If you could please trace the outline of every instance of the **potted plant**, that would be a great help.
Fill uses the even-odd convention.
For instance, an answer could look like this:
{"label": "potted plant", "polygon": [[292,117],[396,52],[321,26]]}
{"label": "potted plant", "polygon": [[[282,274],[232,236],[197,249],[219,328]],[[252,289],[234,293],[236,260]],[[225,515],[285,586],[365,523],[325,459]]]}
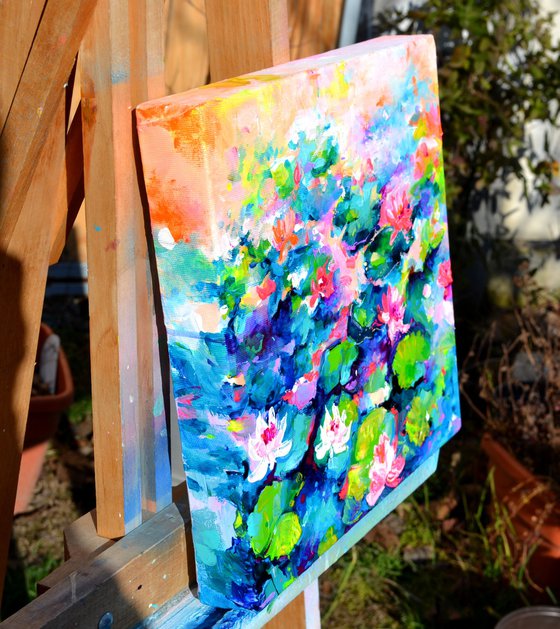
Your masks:
{"label": "potted plant", "polygon": [[[494,474],[496,497],[505,506],[521,552],[527,561],[529,577],[540,588],[560,592],[560,470],[560,307],[553,300],[524,307],[493,322],[487,332],[476,340],[464,366],[462,387],[463,396],[482,419],[485,433],[482,439],[482,448],[487,455]],[[479,400],[474,401],[467,377],[474,381]]]}
{"label": "potted plant", "polygon": [[19,514],[26,510],[33,495],[34,488],[41,473],[49,442],[56,432],[61,413],[69,407],[73,400],[74,388],[71,372],[67,359],[59,343],[53,342],[54,348],[58,348],[55,354],[54,374],[52,392],[40,376],[41,358],[44,362],[48,359],[44,352],[46,344],[53,341],[53,331],[45,324],[41,324],[36,361],[37,368],[34,377],[34,386],[30,403],[20,469],[14,514]]}

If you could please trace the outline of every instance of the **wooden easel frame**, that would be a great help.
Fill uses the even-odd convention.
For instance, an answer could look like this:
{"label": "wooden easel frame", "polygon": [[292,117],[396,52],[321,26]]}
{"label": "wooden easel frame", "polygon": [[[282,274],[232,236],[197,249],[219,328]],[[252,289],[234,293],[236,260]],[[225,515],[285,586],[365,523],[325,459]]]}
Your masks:
{"label": "wooden easel frame", "polygon": [[[6,627],[135,626],[178,626],[172,621],[198,604],[196,614],[206,613],[190,592],[194,573],[188,510],[184,495],[172,500],[168,439],[165,421],[165,381],[160,364],[153,281],[146,236],[145,200],[138,180],[132,110],[138,103],[164,94],[163,67],[165,0],[29,0],[28,7],[18,0],[0,3],[0,49],[5,60],[0,76],[0,265],[0,285],[6,302],[0,336],[3,355],[0,370],[0,441],[4,455],[0,477],[0,513],[12,514],[48,264],[59,256],[66,237],[69,205],[75,208],[84,176],[87,222],[91,349],[97,510],[72,524],[65,533],[66,563],[42,582],[43,595],[3,623]],[[213,81],[289,61],[287,0],[206,0],[211,77]],[[306,610],[318,620],[318,601],[299,595],[270,626],[306,627]],[[81,104],[73,118],[64,92],[79,50]],[[0,522],[0,596],[12,519],[4,516]]]}

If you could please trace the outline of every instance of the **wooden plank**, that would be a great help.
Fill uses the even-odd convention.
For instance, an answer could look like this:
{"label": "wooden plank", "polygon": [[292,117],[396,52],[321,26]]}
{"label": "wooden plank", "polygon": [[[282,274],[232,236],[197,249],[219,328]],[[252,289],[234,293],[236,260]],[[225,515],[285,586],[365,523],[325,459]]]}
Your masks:
{"label": "wooden plank", "polygon": [[[154,253],[148,251],[148,244],[151,240],[148,203],[145,195],[138,147],[134,133],[134,148],[143,211],[137,213],[136,270],[137,294],[136,300],[139,392],[140,440],[142,472],[142,508],[149,512],[157,512],[171,502],[171,474],[170,451],[167,429],[165,396],[169,405],[169,390],[164,391],[163,382],[168,382],[167,370],[165,380],[160,363],[159,337],[155,314],[154,288],[158,290],[153,281],[156,274]],[[137,10],[131,13],[131,52],[132,100],[134,104],[165,95],[164,68],[164,14],[161,0],[141,0],[133,3]]]}
{"label": "wooden plank", "polygon": [[290,34],[290,55],[293,60],[317,54],[336,48],[339,34],[344,0],[307,0],[303,2],[299,0],[290,0],[289,12]]}
{"label": "wooden plank", "polygon": [[79,569],[87,562],[114,544],[114,541],[98,536],[96,526],[96,512],[93,510],[72,523],[64,530],[64,544],[65,562],[58,568],[42,579],[37,584],[37,594],[41,595],[72,573]]}
{"label": "wooden plank", "polygon": [[74,119],[66,136],[66,171],[61,173],[67,188],[58,200],[55,213],[51,220],[54,220],[53,239],[49,263],[54,264],[59,260],[67,240],[68,235],[73,225],[84,198],[83,165],[81,118],[80,111]]}
{"label": "wooden plank", "polygon": [[[84,176],[86,204],[90,320],[90,347],[92,374],[92,399],[95,446],[95,470],[99,533],[107,537],[118,537],[125,533],[125,525],[124,488],[124,464],[121,443],[125,446],[121,417],[121,394],[118,316],[118,272],[117,249],[119,243],[116,207],[115,144],[113,101],[111,78],[111,34],[109,30],[109,5],[106,0],[100,0],[80,52],[82,68],[82,115],[84,154]],[[123,130],[124,142],[131,141]],[[127,177],[120,185],[126,189]],[[129,104],[121,103],[126,113]],[[121,125],[124,130],[127,121],[126,117]],[[135,525],[141,520],[138,514]]]}
{"label": "wooden plank", "polygon": [[[89,557],[88,555],[77,557],[73,557],[67,560],[52,572],[36,583],[36,592],[38,596],[40,596],[51,589],[63,580],[83,567],[87,562],[95,557],[98,553],[93,551]],[[107,544],[114,544],[113,540],[104,539]]]}
{"label": "wooden plank", "polygon": [[0,130],[3,128],[25,65],[43,10],[46,0],[4,0],[0,5],[0,58],[2,62],[0,66]]}
{"label": "wooden plank", "polygon": [[65,193],[64,168],[64,103],[61,92],[51,130],[40,154],[35,173],[10,239],[4,248],[0,247],[0,285],[4,296],[0,329],[0,400],[0,450],[3,454],[0,472],[0,589],[0,599],[8,551],[18,475],[25,431],[48,266],[55,221],[38,221],[36,216],[49,215],[49,210]]}
{"label": "wooden plank", "polygon": [[[128,627],[135,626],[182,590],[189,586],[186,540],[189,534],[188,510],[185,504],[172,504],[123,538],[89,561],[84,561],[73,571],[63,576],[53,587],[4,622],[2,626],[7,629],[25,627],[29,629],[43,628],[62,629],[77,627],[97,627],[101,618],[112,618],[112,623],[98,626]],[[56,570],[51,578],[56,579]],[[66,570],[63,565],[59,570]]]}
{"label": "wooden plank", "polygon": [[102,537],[97,534],[96,521],[96,511],[93,510],[78,519],[65,528],[64,533],[64,543],[65,559],[76,558],[87,556],[100,550],[104,550],[114,543],[112,541]]}
{"label": "wooden plank", "polygon": [[[284,628],[305,629],[320,629],[321,625],[319,602],[318,582],[314,581],[293,601],[291,605],[277,612],[271,611],[267,608],[256,614],[252,611],[238,609],[234,610],[218,609],[204,605],[187,590],[181,593],[143,622],[138,629],[175,629],[179,627],[201,628],[217,626],[224,627],[245,627],[249,629],[256,629],[264,626],[268,629]],[[275,612],[276,616],[270,618]]]}
{"label": "wooden plank", "polygon": [[[2,184],[0,188],[0,247],[7,245],[14,230],[41,151],[57,108],[60,97],[73,65],[76,54],[95,4],[95,0],[48,0],[43,13],[35,39],[16,92],[0,138],[0,171],[2,175]],[[40,221],[44,215],[42,211],[35,219]]]}
{"label": "wooden plank", "polygon": [[[166,428],[159,413],[154,419],[154,389],[152,367],[159,354],[153,352],[153,307],[150,298],[150,278],[146,252],[146,237],[142,204],[136,173],[132,129],[132,109],[139,101],[163,92],[161,2],[154,0],[100,0],[81,50],[82,103],[90,311],[90,330],[98,533],[107,537],[120,537],[142,523],[142,506],[160,507],[170,500],[170,477]],[[156,472],[168,479],[159,496],[153,497]],[[149,22],[156,34],[148,35]]]}
{"label": "wooden plank", "polygon": [[84,200],[83,150],[82,137],[82,124],[80,102],[81,98],[80,75],[79,66],[76,62],[71,81],[68,82],[66,98],[68,123],[67,124],[66,149],[66,173],[67,191],[64,200],[64,215],[54,240],[50,259],[50,263],[54,264],[59,260],[73,226]]}
{"label": "wooden plank", "polygon": [[209,65],[205,7],[204,0],[171,0],[169,9],[170,13],[165,60],[165,80],[167,91],[172,94],[188,90],[205,84],[209,74]]}
{"label": "wooden plank", "polygon": [[289,61],[288,21],[286,0],[206,0],[211,81],[215,82]]}
{"label": "wooden plank", "polygon": [[302,593],[297,597],[286,607],[282,610],[271,620],[265,625],[266,629],[284,629],[288,627],[291,629],[306,629],[305,595]]}

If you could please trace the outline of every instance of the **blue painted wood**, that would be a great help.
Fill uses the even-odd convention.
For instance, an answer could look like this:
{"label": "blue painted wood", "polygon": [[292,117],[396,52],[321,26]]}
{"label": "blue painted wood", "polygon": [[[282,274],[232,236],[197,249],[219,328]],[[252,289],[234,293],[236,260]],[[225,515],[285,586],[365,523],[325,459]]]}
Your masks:
{"label": "blue painted wood", "polygon": [[224,629],[256,629],[264,625],[299,595],[309,584],[315,580],[368,532],[390,513],[435,472],[439,456],[439,450],[433,454],[400,484],[395,488],[339,540],[305,572],[267,607],[259,613],[245,610],[225,610],[213,608],[202,604],[189,590],[181,593],[147,619],[138,625],[136,629],[190,629],[212,627],[218,627]]}
{"label": "blue painted wood", "polygon": [[[170,407],[165,405],[164,399],[166,394],[163,385],[163,378],[169,378],[162,370],[157,324],[154,316],[152,323],[152,345],[149,354],[152,370],[149,390],[144,393],[145,398],[142,402],[142,407],[146,417],[142,423],[142,449],[146,454],[142,461],[142,497],[144,509],[150,512],[158,512],[171,503],[172,497],[171,493],[172,483],[168,425],[166,413]],[[152,308],[155,303],[151,291],[148,297]],[[145,364],[146,370],[150,366]]]}

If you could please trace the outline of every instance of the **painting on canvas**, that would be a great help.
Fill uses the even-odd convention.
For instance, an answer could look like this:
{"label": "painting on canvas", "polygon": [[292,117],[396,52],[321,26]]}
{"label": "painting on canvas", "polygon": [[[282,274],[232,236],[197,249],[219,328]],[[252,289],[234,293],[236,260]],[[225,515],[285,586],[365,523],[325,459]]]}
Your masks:
{"label": "painting on canvas", "polygon": [[383,38],[141,105],[136,115],[153,232],[183,456],[188,484],[201,600],[213,606],[261,609],[320,560],[325,565],[358,523],[376,509],[459,429],[458,388],[434,40],[427,36]]}

